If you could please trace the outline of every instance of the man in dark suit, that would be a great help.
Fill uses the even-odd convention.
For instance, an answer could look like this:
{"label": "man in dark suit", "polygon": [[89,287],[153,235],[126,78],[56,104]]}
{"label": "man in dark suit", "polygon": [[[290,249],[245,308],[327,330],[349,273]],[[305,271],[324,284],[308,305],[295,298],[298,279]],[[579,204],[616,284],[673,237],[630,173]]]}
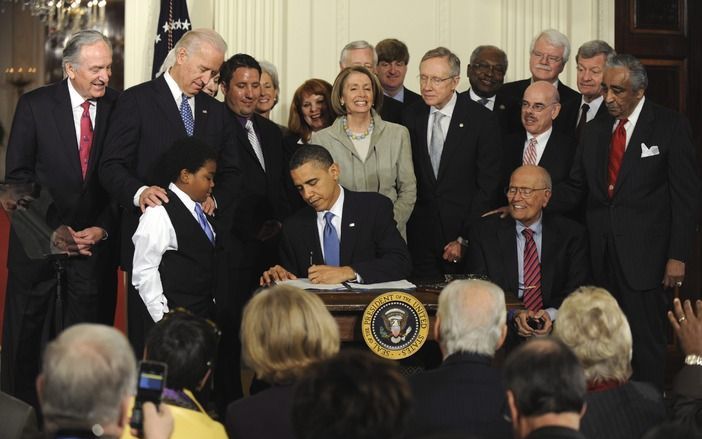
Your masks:
{"label": "man in dark suit", "polygon": [[506,312],[504,291],[496,285],[482,280],[459,280],[451,283],[441,291],[434,329],[434,336],[440,346],[444,361],[439,368],[409,377],[414,397],[414,409],[409,430],[413,436],[425,437],[431,433],[449,433],[483,437],[511,437],[510,423],[504,419],[507,407],[499,370],[491,366],[495,351],[501,347],[507,334],[505,320]]}
{"label": "man in dark suit", "polygon": [[[117,92],[107,87],[111,75],[112,51],[109,40],[97,31],[81,31],[72,36],[63,51],[63,64],[67,79],[25,94],[19,99],[8,144],[6,160],[6,178],[8,183],[35,183],[48,193],[51,203],[43,219],[53,230],[62,225],[70,227],[72,237],[81,253],[63,262],[63,325],[67,326],[82,322],[113,323],[116,289],[116,254],[115,237],[119,236],[115,209],[98,179],[97,164],[101,156],[107,124],[117,98]],[[14,225],[11,229],[8,256],[8,281],[2,349],[2,389],[36,406],[34,382],[39,370],[40,353],[48,339],[53,337],[53,310],[57,288],[56,273],[51,261],[29,259]],[[111,303],[110,311],[100,312],[101,303]],[[9,212],[17,207],[11,203],[2,203]]]}
{"label": "man in dark suit", "polygon": [[[557,309],[566,296],[589,280],[589,266],[586,231],[580,224],[557,215],[543,212],[551,196],[551,180],[545,169],[532,165],[525,165],[516,169],[511,177],[507,191],[510,216],[503,218],[493,215],[483,218],[477,226],[473,228],[468,249],[468,269],[472,273],[485,275],[505,290],[517,296],[524,304],[524,309],[510,314],[511,323],[518,334],[523,337],[548,334],[557,315]],[[532,318],[540,321],[536,328],[528,324]]]}
{"label": "man in dark suit", "polygon": [[313,283],[339,283],[347,281],[366,283],[373,283],[404,279],[408,276],[411,268],[410,258],[404,241],[398,231],[393,216],[392,202],[384,196],[368,192],[354,192],[343,188],[337,183],[341,171],[326,148],[315,145],[305,145],[296,151],[290,162],[290,173],[294,184],[309,207],[305,207],[284,222],[280,248],[281,265],[277,265],[264,272],[259,282],[262,286],[276,281],[306,277]]}
{"label": "man in dark suit", "polygon": [[417,186],[417,200],[407,227],[408,243],[414,266],[413,276],[427,278],[443,277],[444,273],[463,273],[462,257],[470,223],[495,206],[501,177],[501,148],[498,124],[493,114],[487,111],[479,104],[457,94],[455,90],[460,80],[460,59],[446,48],[440,47],[425,53],[420,65],[420,82],[423,101],[414,104],[405,110],[404,124],[410,133]]}
{"label": "man in dark suit", "polygon": [[[565,133],[570,136],[574,135],[575,120],[565,120],[563,116],[573,116],[578,110],[570,111],[571,106],[577,107],[579,95],[576,91],[565,85],[559,80],[559,76],[568,60],[570,52],[570,42],[565,35],[556,30],[550,29],[542,32],[532,40],[530,51],[529,65],[532,76],[531,78],[508,83],[503,86],[500,93],[512,100],[520,102],[526,88],[534,81],[548,81],[557,87],[560,96],[560,100],[563,110],[562,116],[554,121],[554,129]],[[514,124],[509,131],[517,131],[521,129],[518,116],[509,118]],[[520,111],[515,108],[516,113]]]}
{"label": "man in dark suit", "polygon": [[507,390],[507,398],[515,439],[586,439],[579,431],[580,421],[585,412],[586,383],[584,370],[574,353],[560,340],[553,338],[535,338],[520,346],[509,355],[503,369],[504,384]]}
{"label": "man in dark suit", "polygon": [[516,125],[515,121],[509,119],[517,117],[519,113],[513,110],[519,107],[520,101],[514,99],[499,92],[503,85],[504,79],[508,66],[508,60],[505,52],[495,46],[486,45],[476,47],[470,57],[470,63],[467,67],[467,75],[471,88],[463,94],[492,111],[497,116],[503,135],[509,132],[512,126]]}
{"label": "man in dark suit", "polygon": [[646,71],[639,61],[631,55],[615,55],[608,59],[602,83],[604,98],[610,117],[594,120],[585,127],[568,183],[556,188],[553,209],[568,209],[582,202],[583,195],[587,193],[586,210],[594,282],[612,292],[629,320],[633,337],[633,379],[650,382],[662,389],[665,358],[665,313],[667,301],[664,289],[682,285],[685,274],[685,265],[693,240],[700,199],[700,180],[688,123],[681,115],[657,105],[644,97],[648,81]]}
{"label": "man in dark suit", "polygon": [[422,99],[420,95],[404,87],[404,82],[410,57],[407,46],[403,42],[396,39],[385,39],[376,44],[375,49],[378,59],[378,64],[376,70],[377,75],[383,88],[385,96],[392,98],[402,103],[406,106]]}

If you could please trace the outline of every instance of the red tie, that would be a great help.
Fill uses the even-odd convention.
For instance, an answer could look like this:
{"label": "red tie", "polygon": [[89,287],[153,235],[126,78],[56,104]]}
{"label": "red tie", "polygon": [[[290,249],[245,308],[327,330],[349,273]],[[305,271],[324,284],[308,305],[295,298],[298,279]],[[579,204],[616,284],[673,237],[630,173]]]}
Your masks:
{"label": "red tie", "polygon": [[533,236],[534,231],[529,228],[525,228],[522,232],[525,238],[525,243],[523,263],[524,293],[522,299],[523,304],[526,309],[536,312],[543,308],[543,302],[541,288],[541,272],[540,263],[536,246]]}
{"label": "red tie", "polygon": [[89,109],[91,105],[89,101],[86,101],[81,104],[83,111],[81,118],[79,149],[79,155],[83,179],[85,180],[93,137],[93,129],[90,117]]}
{"label": "red tie", "polygon": [[616,184],[617,178],[621,165],[625,150],[626,140],[626,132],[625,125],[629,120],[625,118],[620,120],[612,136],[610,149],[608,169],[608,195],[610,199],[613,197],[614,188]]}

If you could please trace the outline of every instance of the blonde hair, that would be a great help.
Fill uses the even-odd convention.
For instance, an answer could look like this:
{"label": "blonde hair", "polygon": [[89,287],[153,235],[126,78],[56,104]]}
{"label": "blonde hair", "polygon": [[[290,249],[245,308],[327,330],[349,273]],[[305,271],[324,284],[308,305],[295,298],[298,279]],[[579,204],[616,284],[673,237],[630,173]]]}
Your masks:
{"label": "blonde hair", "polygon": [[558,311],[558,317],[553,333],[573,350],[585,369],[587,383],[597,383],[610,380],[625,382],[631,377],[632,335],[627,319],[613,296],[606,289],[590,286],[584,286],[577,289],[565,299]]}
{"label": "blonde hair", "polygon": [[333,356],[338,352],[340,343],[339,332],[336,322],[317,295],[294,287],[282,285],[263,290],[251,299],[244,309],[241,328],[242,354],[244,362],[251,367],[259,378],[274,383],[282,383],[289,382],[300,376],[308,365]]}

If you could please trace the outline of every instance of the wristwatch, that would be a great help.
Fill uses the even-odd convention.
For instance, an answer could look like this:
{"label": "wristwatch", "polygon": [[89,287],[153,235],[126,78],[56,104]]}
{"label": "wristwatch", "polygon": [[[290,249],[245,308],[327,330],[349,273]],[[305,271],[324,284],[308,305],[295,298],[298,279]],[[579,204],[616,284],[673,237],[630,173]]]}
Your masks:
{"label": "wristwatch", "polygon": [[702,366],[702,356],[695,354],[690,354],[685,357],[684,363],[687,365],[698,366]]}
{"label": "wristwatch", "polygon": [[469,244],[469,241],[460,236],[458,236],[456,240],[462,247],[467,248]]}

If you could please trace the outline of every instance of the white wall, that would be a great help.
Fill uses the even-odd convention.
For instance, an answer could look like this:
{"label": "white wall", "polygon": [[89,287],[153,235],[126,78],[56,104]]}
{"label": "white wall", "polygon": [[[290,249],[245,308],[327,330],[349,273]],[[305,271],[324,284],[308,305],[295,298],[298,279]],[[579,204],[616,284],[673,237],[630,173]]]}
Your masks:
{"label": "white wall", "polygon": [[[409,46],[411,56],[406,85],[411,89],[418,91],[418,62],[424,52],[439,45],[447,46],[461,58],[463,72],[473,47],[483,44],[493,44],[506,50],[510,63],[506,82],[528,77],[528,49],[532,37],[544,28],[556,28],[570,37],[574,52],[585,41],[599,38],[614,44],[614,0],[188,0],[188,6],[194,27],[210,27],[220,32],[229,45],[229,55],[244,52],[272,62],[278,67],[281,85],[280,102],[273,113],[273,120],[286,124],[290,101],[295,89],[306,79],[317,77],[333,82],[338,70],[338,58],[341,48],[351,40],[364,39],[373,44],[387,37],[399,38]],[[125,49],[125,87],[137,84],[149,78],[158,9],[158,0],[126,0]],[[575,89],[575,71],[573,55],[561,79]],[[464,91],[468,86],[465,73],[459,88]]]}

